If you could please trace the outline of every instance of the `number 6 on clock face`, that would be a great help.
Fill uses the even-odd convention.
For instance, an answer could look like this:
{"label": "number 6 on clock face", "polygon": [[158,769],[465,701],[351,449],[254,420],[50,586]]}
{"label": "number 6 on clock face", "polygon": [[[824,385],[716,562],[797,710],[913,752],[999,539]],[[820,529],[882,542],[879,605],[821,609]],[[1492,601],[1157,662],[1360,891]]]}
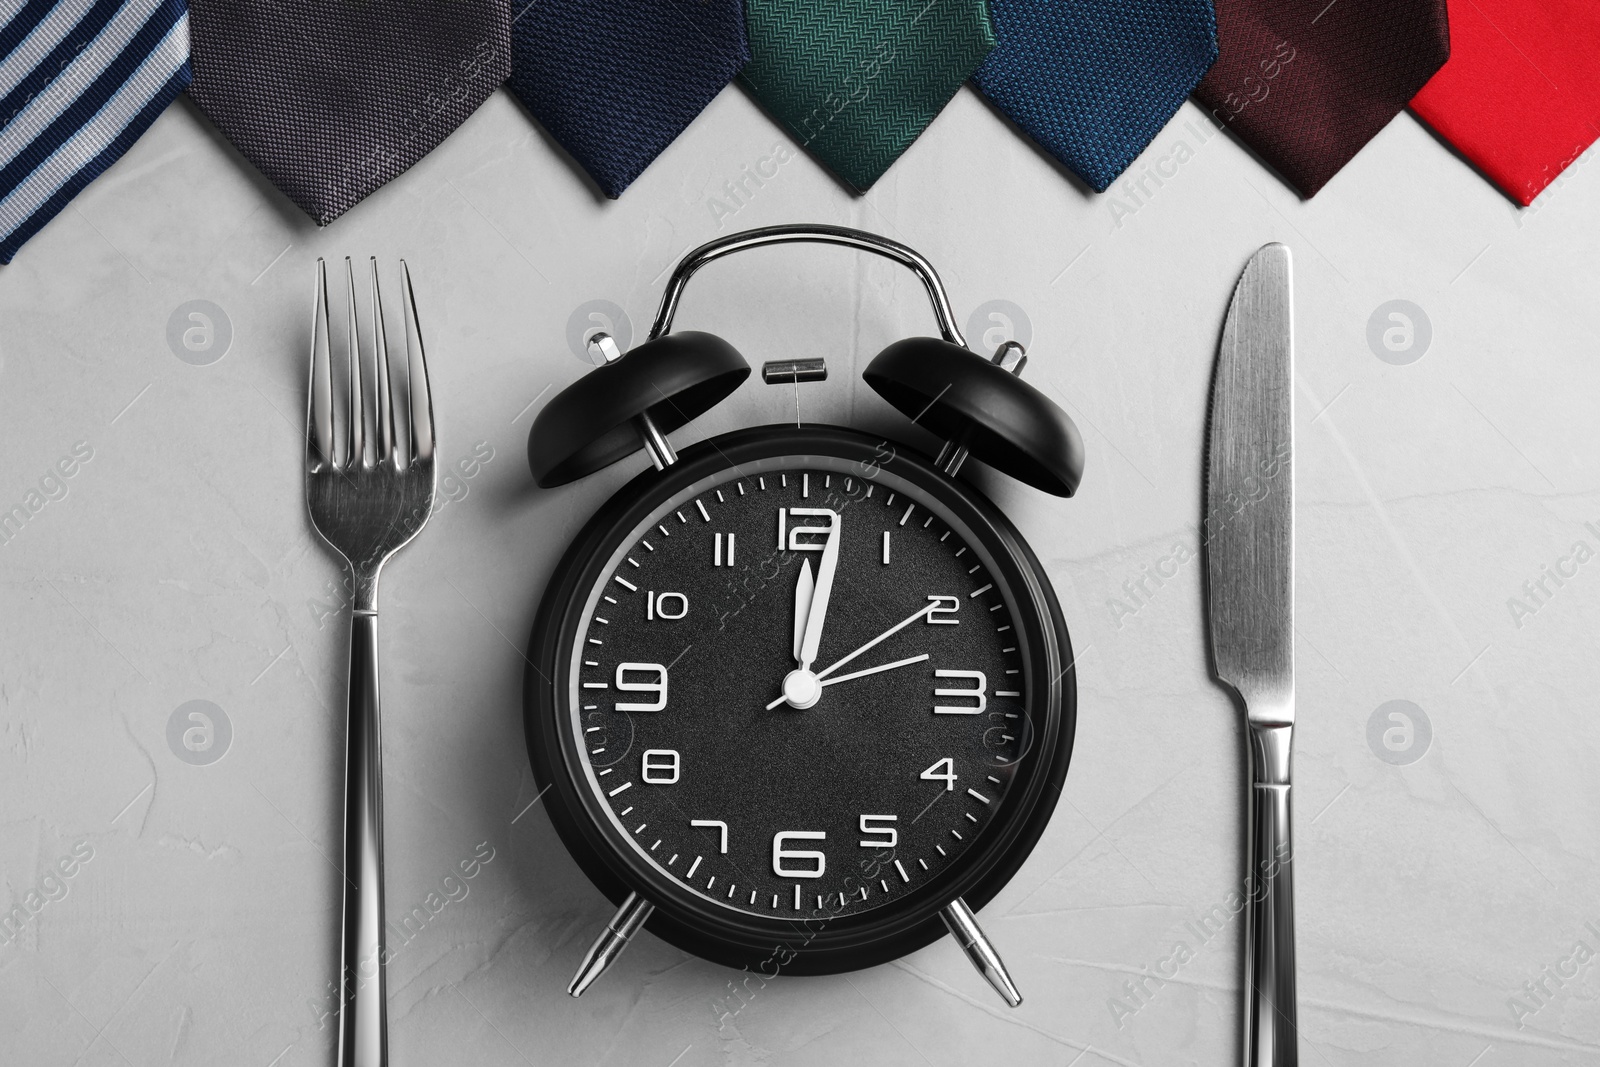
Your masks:
{"label": "number 6 on clock face", "polygon": [[[820,879],[826,871],[826,855],[823,851],[787,848],[788,842],[792,840],[825,840],[826,831],[783,831],[774,835],[772,842],[772,868],[774,873],[783,878]],[[809,866],[797,867],[789,866],[795,862],[815,864],[814,868]]]}

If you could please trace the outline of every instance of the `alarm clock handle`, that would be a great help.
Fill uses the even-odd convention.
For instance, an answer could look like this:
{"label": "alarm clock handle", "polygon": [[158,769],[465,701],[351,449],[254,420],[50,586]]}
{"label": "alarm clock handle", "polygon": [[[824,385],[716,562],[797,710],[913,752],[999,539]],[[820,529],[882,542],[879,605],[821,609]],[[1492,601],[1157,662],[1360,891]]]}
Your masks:
{"label": "alarm clock handle", "polygon": [[867,251],[902,264],[918,276],[928,294],[943,339],[964,348],[969,347],[956,322],[947,294],[935,269],[927,259],[910,247],[873,233],[846,227],[801,224],[757,228],[728,235],[708,242],[687,253],[674,270],[663,296],[657,316],[649,335],[652,340],[670,332],[681,295],[690,277],[703,266],[719,258],[757,247],[787,243],[825,243]]}

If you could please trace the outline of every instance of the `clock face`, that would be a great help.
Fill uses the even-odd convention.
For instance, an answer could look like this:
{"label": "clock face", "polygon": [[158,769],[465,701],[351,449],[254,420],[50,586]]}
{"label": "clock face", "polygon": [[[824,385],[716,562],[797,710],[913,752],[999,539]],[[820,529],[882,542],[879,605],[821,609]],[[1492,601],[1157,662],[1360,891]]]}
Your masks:
{"label": "clock face", "polygon": [[692,910],[744,926],[821,919],[860,926],[920,902],[947,902],[978,856],[993,858],[997,837],[1015,837],[1030,782],[1065,766],[1057,729],[1045,737],[1042,708],[1060,696],[1061,651],[1042,637],[1038,588],[1018,581],[1017,560],[927,479],[904,477],[906,462],[832,455],[818,449],[730,462],[703,461],[706,473],[634,511],[629,522],[611,530],[572,591],[553,687],[568,784],[598,835],[626,866],[649,877],[652,898],[675,897]]}

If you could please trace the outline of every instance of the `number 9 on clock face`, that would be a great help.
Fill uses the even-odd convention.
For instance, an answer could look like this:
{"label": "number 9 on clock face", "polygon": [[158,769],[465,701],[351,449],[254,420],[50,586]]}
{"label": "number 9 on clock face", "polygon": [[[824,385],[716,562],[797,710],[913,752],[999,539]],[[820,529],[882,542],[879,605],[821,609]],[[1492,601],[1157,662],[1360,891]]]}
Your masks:
{"label": "number 9 on clock face", "polygon": [[980,908],[1020,866],[1048,821],[1070,756],[1075,706],[1070,644],[1047,578],[1017,531],[978,491],[880,440],[833,427],[761,427],[686,450],[668,470],[648,472],[618,494],[580,535],[552,578],[531,641],[525,703],[530,754],[555,827],[591,879],[616,901],[635,891],[657,905],[648,928],[691,952],[737,966],[755,966],[781,948],[791,973],[822,973],[872,965],[913,950],[945,933],[938,911],[959,895]]}

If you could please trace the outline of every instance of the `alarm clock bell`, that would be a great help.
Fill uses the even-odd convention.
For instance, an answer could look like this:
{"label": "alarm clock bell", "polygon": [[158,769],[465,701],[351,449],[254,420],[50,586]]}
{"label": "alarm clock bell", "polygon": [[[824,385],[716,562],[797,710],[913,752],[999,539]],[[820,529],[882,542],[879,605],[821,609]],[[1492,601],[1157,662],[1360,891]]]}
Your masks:
{"label": "alarm clock bell", "polygon": [[533,422],[527,451],[536,483],[545,488],[566,484],[646,448],[658,468],[671,464],[674,452],[664,436],[709,410],[736,390],[750,374],[750,365],[725,339],[703,331],[669,332],[684,285],[701,266],[733,252],[769,244],[801,242],[834,243],[873,252],[906,264],[921,277],[933,303],[943,337],[915,337],[893,342],[869,363],[862,378],[900,413],[948,440],[936,463],[952,477],[969,455],[1027,484],[1057,496],[1071,497],[1081,481],[1085,455],[1082,437],[1070,417],[1041,392],[1018,377],[1028,359],[1021,345],[1007,341],[988,359],[970,349],[958,329],[932,267],[914,249],[875,235],[841,227],[783,226],[741,232],[708,243],[689,253],[674,271],[649,339],[624,355],[608,335],[598,333],[590,342],[605,362],[554,397]]}

